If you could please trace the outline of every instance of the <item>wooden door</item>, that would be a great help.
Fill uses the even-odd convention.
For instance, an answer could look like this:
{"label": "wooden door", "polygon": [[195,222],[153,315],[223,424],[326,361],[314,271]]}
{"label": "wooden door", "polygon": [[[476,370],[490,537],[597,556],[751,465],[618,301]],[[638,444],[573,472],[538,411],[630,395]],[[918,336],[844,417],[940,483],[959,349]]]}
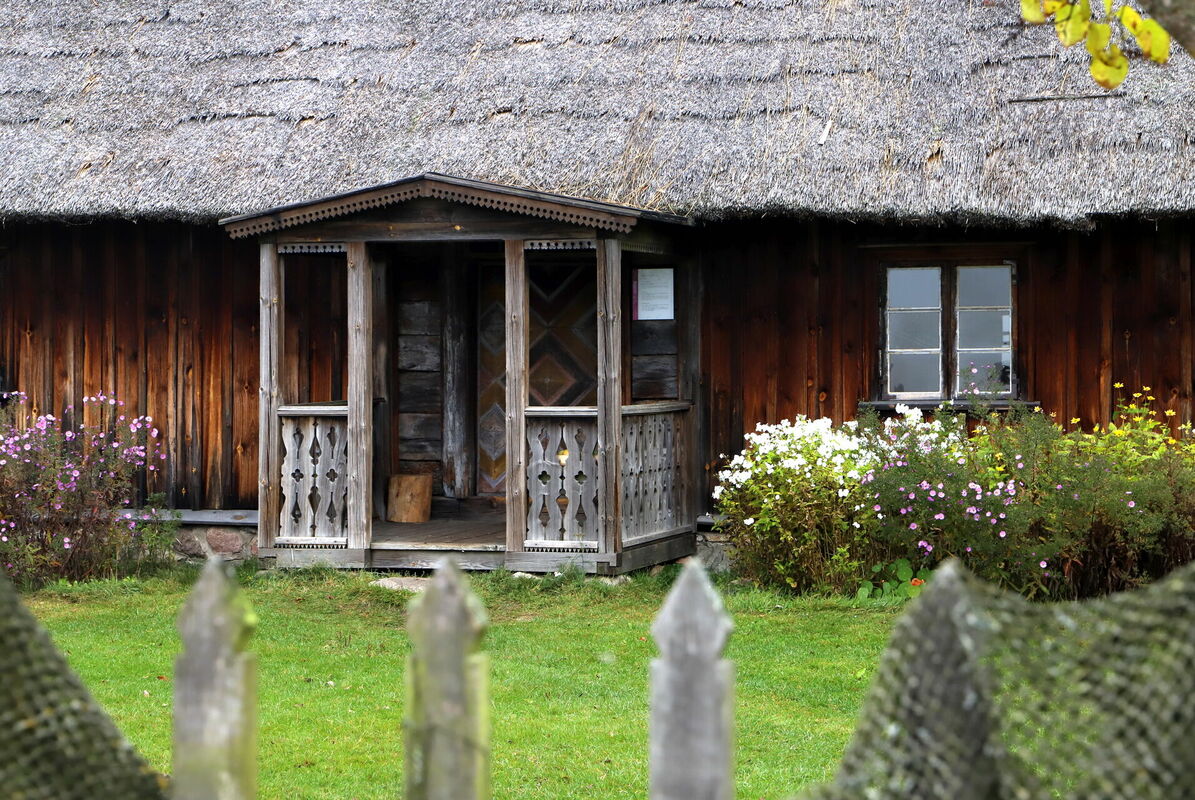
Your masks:
{"label": "wooden door", "polygon": [[[597,371],[596,329],[596,271],[591,250],[574,251],[529,251],[527,256],[530,302],[530,343],[529,390],[531,405],[556,406],[596,405]],[[504,494],[506,474],[505,411],[504,274],[500,265],[486,265],[479,270],[478,347],[478,478],[478,494]]]}

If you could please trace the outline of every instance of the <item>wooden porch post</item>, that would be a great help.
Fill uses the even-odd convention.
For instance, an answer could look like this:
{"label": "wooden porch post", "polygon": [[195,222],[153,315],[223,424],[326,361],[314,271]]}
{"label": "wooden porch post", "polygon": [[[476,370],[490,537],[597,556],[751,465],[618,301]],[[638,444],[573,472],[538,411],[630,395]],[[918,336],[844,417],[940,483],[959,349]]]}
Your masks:
{"label": "wooden porch post", "polygon": [[284,287],[282,265],[275,243],[271,241],[260,243],[259,294],[260,306],[259,329],[259,368],[258,501],[259,514],[257,542],[259,548],[272,548],[278,534],[280,515],[280,480],[281,436],[276,412],[282,401],[280,375],[284,329]]}
{"label": "wooden porch post", "polygon": [[596,243],[597,271],[597,345],[598,381],[597,385],[598,500],[601,529],[599,540],[600,553],[618,553],[622,548],[621,515],[622,361],[621,283],[622,271],[620,242],[615,239],[599,239]]}
{"label": "wooden porch post", "polygon": [[372,493],[372,377],[373,267],[365,242],[351,242],[346,245],[347,258],[348,320],[348,432],[347,436],[349,485],[347,501],[348,521],[348,548],[365,550],[370,546],[373,514]]}
{"label": "wooden porch post", "polygon": [[529,398],[528,379],[529,342],[528,329],[529,294],[526,270],[524,244],[523,240],[507,240],[505,244],[506,364],[506,442],[507,465],[506,484],[506,552],[523,552],[527,532],[525,475],[527,446],[525,413]]}

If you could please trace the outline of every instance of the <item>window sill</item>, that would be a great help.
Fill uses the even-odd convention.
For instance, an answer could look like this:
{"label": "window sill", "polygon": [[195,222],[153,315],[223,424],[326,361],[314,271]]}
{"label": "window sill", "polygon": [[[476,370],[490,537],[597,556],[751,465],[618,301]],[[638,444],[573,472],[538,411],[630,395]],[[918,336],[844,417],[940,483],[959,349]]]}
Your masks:
{"label": "window sill", "polygon": [[994,398],[990,401],[978,403],[965,399],[946,400],[940,399],[927,399],[859,401],[857,405],[859,409],[868,408],[881,412],[895,412],[897,406],[901,405],[926,411],[933,411],[947,403],[952,410],[967,412],[981,410],[1003,412],[1019,407],[1035,408],[1041,404],[1037,401],[1008,398]]}

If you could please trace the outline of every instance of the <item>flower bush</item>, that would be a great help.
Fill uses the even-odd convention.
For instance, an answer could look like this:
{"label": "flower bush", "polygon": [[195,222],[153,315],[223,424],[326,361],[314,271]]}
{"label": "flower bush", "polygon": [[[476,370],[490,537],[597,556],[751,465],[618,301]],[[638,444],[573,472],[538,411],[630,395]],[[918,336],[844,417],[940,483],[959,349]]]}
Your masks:
{"label": "flower bush", "polygon": [[835,428],[827,419],[760,427],[723,472],[715,496],[742,570],[749,577],[804,589],[872,592],[875,575],[895,563],[909,565],[898,572],[919,576],[945,557],[956,556],[983,577],[1029,596],[1074,598],[1124,589],[1160,575],[1195,558],[1195,446],[1188,427],[1179,438],[1172,437],[1165,416],[1152,409],[1148,386],[1117,407],[1113,424],[1090,431],[1063,427],[1046,414],[1022,410],[984,416],[969,434],[966,416],[941,407],[929,420],[918,410],[900,406],[896,417],[882,421],[873,418]]}
{"label": "flower bush", "polygon": [[778,580],[797,590],[843,590],[853,585],[861,565],[857,558],[866,532],[855,518],[863,479],[874,466],[876,455],[863,447],[854,422],[835,430],[828,419],[811,420],[801,417],[774,425],[759,425],[754,433],[747,435],[745,451],[735,456],[720,474],[720,484],[713,495],[726,519],[724,526],[737,546],[737,565],[746,575],[760,581]]}
{"label": "flower bush", "polygon": [[70,426],[50,414],[34,415],[21,394],[14,394],[0,408],[0,564],[13,579],[26,584],[39,584],[59,577],[74,580],[113,575],[132,569],[136,563],[166,558],[177,522],[162,518],[157,507],[162,498],[151,498],[147,507],[133,508],[138,478],[145,471],[156,471],[165,456],[156,447],[158,432],[148,416],[126,417],[121,402],[101,394],[86,398],[78,418],[101,418],[101,423]]}

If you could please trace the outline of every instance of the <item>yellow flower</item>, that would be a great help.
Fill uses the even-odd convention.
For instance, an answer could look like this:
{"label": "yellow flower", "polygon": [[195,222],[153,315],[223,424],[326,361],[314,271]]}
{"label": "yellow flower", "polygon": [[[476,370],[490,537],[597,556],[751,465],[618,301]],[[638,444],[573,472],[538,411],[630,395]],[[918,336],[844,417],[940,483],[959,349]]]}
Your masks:
{"label": "yellow flower", "polygon": [[1143,395],[1142,394],[1141,392],[1136,392],[1132,394],[1133,399],[1134,398],[1139,398]]}
{"label": "yellow flower", "polygon": [[1152,401],[1156,400],[1155,396],[1150,395],[1146,397],[1148,401]]}
{"label": "yellow flower", "polygon": [[1116,429],[1112,431],[1114,435],[1121,436],[1123,436],[1122,437],[1126,435],[1126,431],[1122,429]]}
{"label": "yellow flower", "polygon": [[1172,438],[1168,438],[1167,443],[1171,445],[1177,445],[1178,443],[1177,439]]}
{"label": "yellow flower", "polygon": [[1142,388],[1144,392],[1148,392],[1151,391],[1151,387],[1147,386],[1143,386]]}
{"label": "yellow flower", "polygon": [[1124,384],[1120,382],[1117,382],[1113,384],[1113,388],[1119,389],[1124,388]]}
{"label": "yellow flower", "polygon": [[1080,419],[1079,417],[1073,417],[1075,418],[1071,418],[1070,423],[1073,424],[1079,424],[1081,420]]}
{"label": "yellow flower", "polygon": [[1171,417],[1175,416],[1176,412],[1172,409],[1165,409],[1164,413],[1166,417]]}

